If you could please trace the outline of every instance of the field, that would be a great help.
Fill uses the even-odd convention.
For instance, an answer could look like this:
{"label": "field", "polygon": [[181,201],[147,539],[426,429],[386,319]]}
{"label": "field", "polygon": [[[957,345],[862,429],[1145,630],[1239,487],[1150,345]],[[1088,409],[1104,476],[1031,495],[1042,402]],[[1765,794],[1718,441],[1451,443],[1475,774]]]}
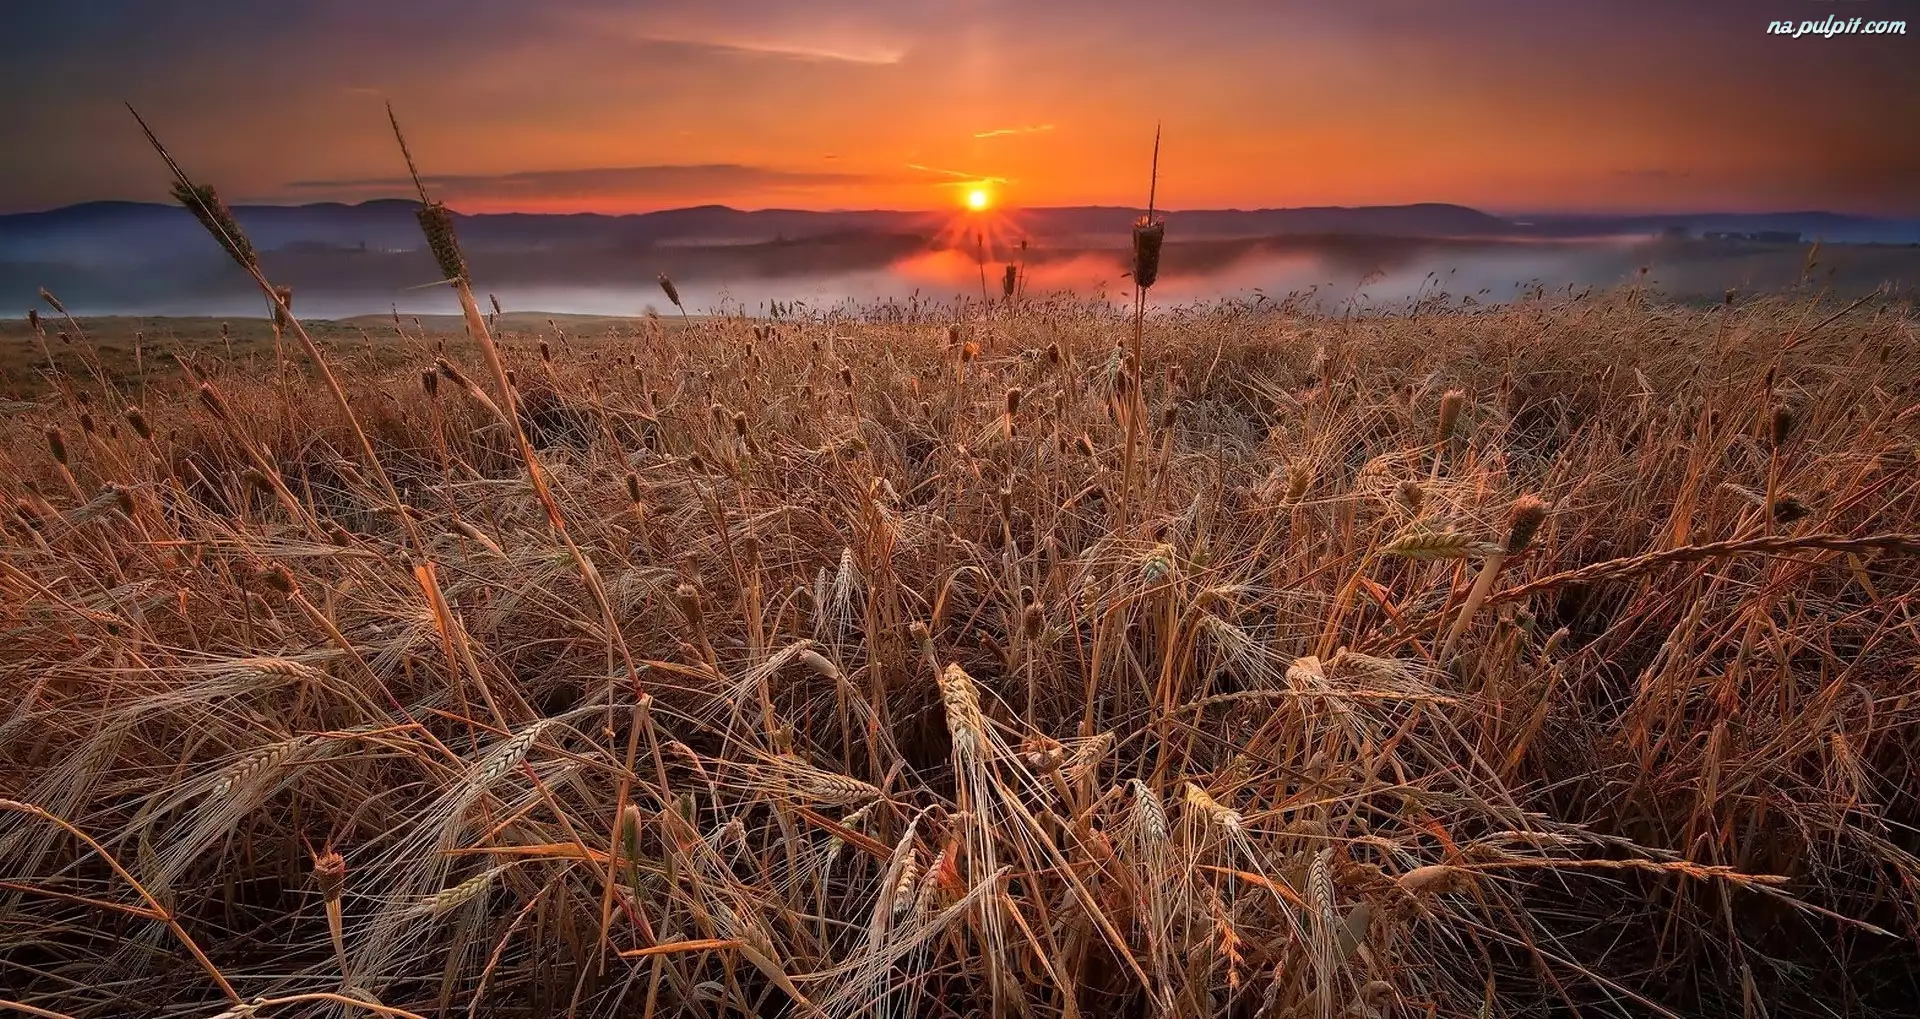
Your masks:
{"label": "field", "polygon": [[74,322],[54,313],[7,327],[0,488],[0,1005],[35,1016],[1177,1016],[1912,1015],[1920,922],[1920,619],[1920,349],[1911,305],[1780,294],[1686,309],[1630,292],[1352,317],[1228,304],[1131,316],[1065,300],[795,319],[367,321],[277,333],[265,323]]}

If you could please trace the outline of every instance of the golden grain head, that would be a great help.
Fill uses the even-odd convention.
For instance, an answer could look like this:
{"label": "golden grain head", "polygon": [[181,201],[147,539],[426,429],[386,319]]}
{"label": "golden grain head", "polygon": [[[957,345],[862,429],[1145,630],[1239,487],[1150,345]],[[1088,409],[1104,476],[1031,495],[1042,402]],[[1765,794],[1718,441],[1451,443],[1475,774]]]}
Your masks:
{"label": "golden grain head", "polygon": [[1453,437],[1467,400],[1467,395],[1464,390],[1453,389],[1443,393],[1438,418],[1438,442],[1445,443]]}

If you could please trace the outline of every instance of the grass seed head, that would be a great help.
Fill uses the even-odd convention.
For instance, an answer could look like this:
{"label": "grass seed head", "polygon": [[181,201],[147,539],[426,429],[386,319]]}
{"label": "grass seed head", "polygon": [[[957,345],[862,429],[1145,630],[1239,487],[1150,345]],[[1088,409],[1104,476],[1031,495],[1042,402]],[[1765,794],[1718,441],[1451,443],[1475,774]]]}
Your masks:
{"label": "grass seed head", "polygon": [[1434,864],[1420,867],[1402,874],[1395,882],[1400,891],[1415,897],[1438,895],[1463,890],[1470,885],[1467,873],[1456,867],[1442,864]]}
{"label": "grass seed head", "polygon": [[1467,394],[1462,389],[1451,389],[1443,394],[1439,411],[1437,431],[1437,443],[1445,444],[1452,439],[1466,403]]}
{"label": "grass seed head", "polygon": [[347,868],[343,857],[329,847],[313,858],[312,873],[324,900],[330,902],[337,902],[342,894],[347,873]]}
{"label": "grass seed head", "polygon": [[1024,608],[1022,616],[1022,630],[1025,637],[1029,640],[1034,640],[1041,636],[1045,629],[1046,619],[1043,606],[1038,601],[1029,601]]}
{"label": "grass seed head", "polygon": [[216,418],[222,421],[231,421],[232,419],[224,400],[216,389],[210,383],[202,382],[198,390],[198,398],[203,407]]}
{"label": "grass seed head", "polygon": [[1417,481],[1409,479],[1401,481],[1396,487],[1395,492],[1396,499],[1413,515],[1417,516],[1423,507],[1426,493],[1424,487]]}
{"label": "grass seed head", "polygon": [[703,607],[700,592],[695,586],[689,583],[682,583],[675,588],[675,598],[679,608],[689,624],[697,629],[703,625]]}
{"label": "grass seed head", "polygon": [[183,182],[174,184],[172,191],[174,198],[192,213],[237,264],[248,270],[258,270],[258,258],[253,247],[230,210],[211,186],[191,186]]}
{"label": "grass seed head", "polygon": [[1469,533],[1458,530],[1432,530],[1416,527],[1390,540],[1379,548],[1382,553],[1415,559],[1463,559],[1473,557],[1480,549],[1480,544]]}
{"label": "grass seed head", "polygon": [[971,676],[957,663],[950,663],[940,679],[939,687],[947,715],[949,729],[958,750],[963,740],[973,743],[979,739],[984,727],[978,690]]}
{"label": "grass seed head", "polygon": [[1157,280],[1165,231],[1165,221],[1150,222],[1143,216],[1133,227],[1133,276],[1137,286],[1143,290],[1150,288]]}
{"label": "grass seed head", "polygon": [[1773,407],[1771,414],[1769,433],[1772,444],[1776,449],[1784,445],[1791,436],[1797,426],[1797,415],[1791,407],[1785,404],[1779,404]]}
{"label": "grass seed head", "polygon": [[430,250],[444,280],[467,280],[467,269],[457,239],[451,211],[442,202],[427,202],[417,210],[416,215]]}
{"label": "grass seed head", "polygon": [[1540,527],[1545,521],[1548,511],[1547,505],[1536,496],[1529,494],[1520,496],[1512,505],[1509,517],[1509,532],[1505,548],[1508,555],[1518,555],[1529,547]]}
{"label": "grass seed head", "polygon": [[1162,843],[1168,838],[1169,828],[1164,806],[1158,794],[1138,778],[1128,780],[1133,802],[1132,814],[1135,828],[1144,841],[1151,845]]}

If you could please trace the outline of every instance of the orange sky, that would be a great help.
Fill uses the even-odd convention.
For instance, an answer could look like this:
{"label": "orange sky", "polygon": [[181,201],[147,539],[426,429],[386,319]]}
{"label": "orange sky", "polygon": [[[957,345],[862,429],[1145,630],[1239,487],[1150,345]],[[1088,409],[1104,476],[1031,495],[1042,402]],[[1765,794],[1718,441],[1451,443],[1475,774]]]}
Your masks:
{"label": "orange sky", "polygon": [[[462,211],[636,211],[710,202],[750,208],[923,208],[958,205],[965,181],[996,177],[1000,202],[1023,206],[1142,203],[1155,121],[1165,122],[1160,204],[1178,209],[1452,201],[1497,211],[1827,209],[1920,216],[1920,11],[1903,0],[1731,0],[1564,2],[1371,0],[1063,3],[933,0],[855,3],[375,0],[272,3],[210,0],[185,13],[127,0],[78,5],[26,0],[8,11],[33,45],[0,66],[0,88],[25,100],[0,105],[0,212],[104,198],[161,199],[166,178],[119,103],[134,100],[188,168],[237,201],[359,200],[406,193],[380,102],[392,98],[436,192]],[[1867,16],[1915,13],[1914,36],[1781,39],[1764,34],[1769,18],[1824,17],[1839,6]]]}

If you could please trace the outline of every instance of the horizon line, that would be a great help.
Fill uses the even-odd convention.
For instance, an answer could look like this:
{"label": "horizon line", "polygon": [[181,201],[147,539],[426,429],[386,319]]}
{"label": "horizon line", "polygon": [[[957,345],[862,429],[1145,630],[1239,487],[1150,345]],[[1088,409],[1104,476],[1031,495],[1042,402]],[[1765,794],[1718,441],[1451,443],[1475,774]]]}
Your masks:
{"label": "horizon line", "polygon": [[[1537,217],[1624,219],[1634,218],[1712,216],[1831,216],[1894,222],[1920,222],[1920,213],[1844,212],[1815,207],[1725,210],[1701,209],[1532,209],[1501,213],[1462,202],[1432,200],[1344,205],[1209,206],[1156,210],[1168,216],[1208,213],[1234,213],[1247,214],[1281,212],[1395,210],[1426,208],[1452,208],[1509,221]],[[904,208],[870,207],[836,207],[820,209],[785,206],[744,207],[712,202],[635,211],[613,212],[585,209],[565,211],[535,209],[464,212],[450,206],[456,215],[471,218],[495,216],[525,216],[630,218],[702,210],[718,210],[745,214],[766,213],[795,213],[815,215],[876,214],[929,215],[955,215],[963,212],[942,207]],[[297,202],[247,201],[233,203],[233,209],[294,209],[328,207],[357,208],[386,204],[419,205],[418,198],[393,196],[363,199],[359,201],[327,200]],[[0,218],[49,214],[94,206],[135,206],[180,209],[175,202],[137,199],[106,198],[0,213]],[[1084,210],[1143,211],[1144,205],[1090,203],[1008,207],[1008,211],[1020,213]]]}

